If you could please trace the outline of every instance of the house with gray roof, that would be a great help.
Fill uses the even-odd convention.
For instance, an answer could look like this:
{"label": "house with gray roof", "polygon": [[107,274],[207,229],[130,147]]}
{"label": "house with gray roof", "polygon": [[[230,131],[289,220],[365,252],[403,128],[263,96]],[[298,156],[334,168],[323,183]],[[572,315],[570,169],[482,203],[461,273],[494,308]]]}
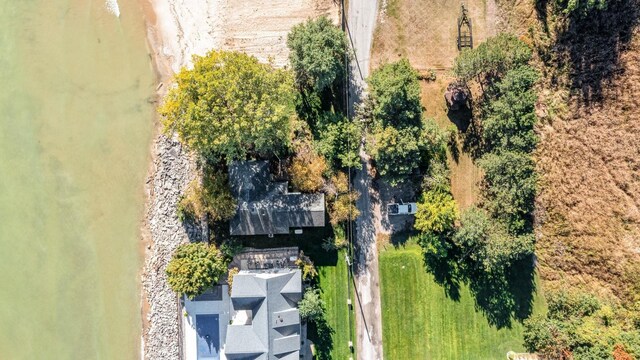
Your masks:
{"label": "house with gray roof", "polygon": [[259,360],[296,360],[300,359],[301,337],[301,329],[300,316],[296,305],[302,297],[301,273],[299,269],[280,268],[267,271],[251,271],[243,270],[234,276],[231,297],[231,323],[227,328],[224,352],[227,359],[232,360],[244,359]]}
{"label": "house with gray roof", "polygon": [[231,192],[238,202],[235,216],[230,220],[230,235],[262,235],[289,234],[291,228],[318,227],[325,227],[325,207],[324,194],[320,193],[311,194],[293,193],[288,193],[288,182],[274,182],[269,171],[269,163],[265,161],[244,161],[240,162],[233,162],[229,167],[229,179]]}

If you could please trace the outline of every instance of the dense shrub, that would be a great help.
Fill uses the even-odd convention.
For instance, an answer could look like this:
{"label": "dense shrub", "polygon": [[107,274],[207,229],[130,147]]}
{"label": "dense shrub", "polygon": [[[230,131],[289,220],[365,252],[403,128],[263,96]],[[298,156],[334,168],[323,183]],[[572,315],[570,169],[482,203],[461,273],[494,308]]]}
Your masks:
{"label": "dense shrub", "polygon": [[328,213],[329,213],[330,223],[334,226],[350,220],[355,220],[360,214],[360,213],[356,206],[356,202],[360,195],[357,191],[353,190],[349,192],[340,194],[329,200]]}
{"label": "dense shrub", "polygon": [[228,174],[208,168],[204,172],[201,181],[195,180],[188,186],[177,207],[177,212],[178,216],[182,221],[187,218],[200,219],[207,216],[209,221],[225,221],[230,219],[234,216],[236,209],[236,201],[230,192],[228,180]]}
{"label": "dense shrub", "polygon": [[456,203],[452,196],[448,193],[436,191],[428,191],[423,195],[421,200],[418,204],[418,209],[415,221],[415,228],[425,233],[446,234],[452,231],[458,216],[458,212]]}
{"label": "dense shrub", "polygon": [[548,312],[544,315],[540,314],[525,321],[524,334],[524,343],[528,350],[555,359],[593,360],[598,359],[623,359],[634,358],[640,355],[640,331],[629,320],[628,311],[614,304],[603,303],[592,295],[578,291],[563,291],[550,292],[546,295],[549,306]]}
{"label": "dense shrub", "polygon": [[316,321],[321,319],[324,317],[325,305],[324,301],[320,298],[320,291],[317,289],[308,288],[305,292],[302,299],[298,304],[299,313],[302,318],[308,321]]}
{"label": "dense shrub", "polygon": [[175,252],[166,269],[168,283],[173,290],[178,293],[183,294],[192,299],[196,296],[202,294],[204,291],[218,282],[221,276],[227,272],[227,262],[222,253],[213,245],[209,245],[205,243],[187,243],[179,246]]}

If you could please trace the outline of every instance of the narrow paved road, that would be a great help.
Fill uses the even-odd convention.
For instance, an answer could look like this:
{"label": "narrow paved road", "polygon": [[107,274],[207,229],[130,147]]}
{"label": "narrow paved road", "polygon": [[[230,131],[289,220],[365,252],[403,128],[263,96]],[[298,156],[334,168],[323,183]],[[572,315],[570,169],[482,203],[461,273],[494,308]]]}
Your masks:
{"label": "narrow paved road", "polygon": [[[357,203],[358,208],[361,214],[356,221],[354,272],[357,296],[355,305],[357,344],[357,358],[363,360],[383,360],[382,335],[382,325],[379,282],[378,257],[376,242],[376,226],[380,224],[379,211],[374,211],[376,195],[372,187],[372,179],[370,175],[371,163],[361,143],[360,154],[362,168],[355,173],[354,187],[361,195]],[[364,80],[369,75],[370,55],[378,7],[377,0],[350,0],[347,18],[348,28],[355,54],[352,64],[352,72],[353,84],[350,92],[352,105],[360,100],[360,94],[366,86]]]}

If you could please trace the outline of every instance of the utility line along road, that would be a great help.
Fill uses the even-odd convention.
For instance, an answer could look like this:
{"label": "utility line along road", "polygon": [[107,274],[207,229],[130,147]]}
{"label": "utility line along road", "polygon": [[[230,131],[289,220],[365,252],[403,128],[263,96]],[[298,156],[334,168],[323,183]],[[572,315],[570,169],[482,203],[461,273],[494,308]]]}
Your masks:
{"label": "utility line along road", "polygon": [[[365,360],[374,360],[383,359],[381,313],[379,280],[378,259],[376,244],[376,228],[380,228],[380,219],[379,204],[373,203],[372,198],[372,178],[370,174],[371,164],[362,144],[360,144],[360,155],[362,167],[356,171],[354,185],[355,189],[361,194],[357,206],[361,214],[356,221],[356,234],[354,243],[356,252],[354,260],[354,279],[356,286],[356,326],[358,359]],[[351,66],[353,80],[350,92],[350,108],[361,99],[358,95],[365,89],[366,85],[364,79],[369,75],[370,55],[378,8],[378,2],[374,0],[350,0],[347,18],[347,28],[354,54]]]}

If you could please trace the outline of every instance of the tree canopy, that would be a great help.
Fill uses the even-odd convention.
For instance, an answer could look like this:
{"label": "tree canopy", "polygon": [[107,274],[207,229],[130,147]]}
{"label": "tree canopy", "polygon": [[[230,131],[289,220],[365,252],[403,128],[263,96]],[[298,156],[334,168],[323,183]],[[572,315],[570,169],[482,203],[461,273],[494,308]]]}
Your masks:
{"label": "tree canopy", "polygon": [[448,192],[430,191],[424,194],[421,200],[418,204],[418,210],[415,219],[415,228],[425,233],[444,234],[451,232],[454,228],[458,215],[457,206],[452,196]]}
{"label": "tree canopy", "polygon": [[489,38],[474,49],[467,49],[457,56],[454,63],[454,73],[460,78],[466,81],[477,79],[481,84],[487,81],[491,81],[502,76],[509,70],[527,64],[531,58],[532,54],[531,50],[528,46],[513,35],[503,33],[493,37]]}
{"label": "tree canopy", "polygon": [[172,290],[185,295],[191,299],[201,294],[208,288],[218,282],[220,277],[227,272],[227,262],[224,256],[214,245],[199,242],[180,245],[176,250],[166,269],[169,284]]}
{"label": "tree canopy", "polygon": [[359,192],[353,190],[349,192],[336,195],[336,197],[329,200],[329,207],[328,212],[331,224],[334,225],[351,220],[353,220],[358,217],[360,213],[356,206],[356,202],[360,196]]}
{"label": "tree canopy", "polygon": [[525,230],[527,223],[526,218],[533,210],[536,191],[536,183],[535,164],[530,155],[522,153],[505,151],[500,153],[490,153],[486,155],[479,161],[479,165],[485,172],[482,191],[484,199],[484,205],[493,217],[506,221],[511,231],[519,232]]}
{"label": "tree canopy", "polygon": [[311,149],[307,148],[303,152],[299,150],[288,169],[291,178],[291,182],[294,187],[300,191],[305,192],[314,192],[320,190],[324,184],[324,180],[323,176],[327,169],[327,164],[324,158],[320,156]]}
{"label": "tree canopy", "polygon": [[395,127],[416,126],[420,126],[422,115],[422,107],[420,101],[420,86],[418,80],[418,72],[412,67],[407,59],[404,58],[396,62],[384,64],[379,68],[373,71],[367,81],[369,85],[369,95],[373,104],[372,113],[374,120],[384,126],[390,125]]}
{"label": "tree canopy", "polygon": [[370,155],[376,160],[376,167],[380,175],[385,177],[393,184],[399,183],[408,176],[415,175],[422,164],[423,158],[423,144],[421,134],[421,129],[417,127],[408,127],[399,129],[389,126],[379,130],[375,130],[371,138],[368,148]]}
{"label": "tree canopy", "polygon": [[344,115],[332,113],[326,113],[319,117],[315,126],[317,136],[316,145],[319,152],[333,165],[334,169],[338,169],[350,167],[361,167],[358,150],[361,139],[361,127],[355,122],[350,120]]}
{"label": "tree canopy", "polygon": [[482,120],[483,130],[482,134],[487,150],[499,149],[513,151],[532,152],[537,144],[537,138],[534,132],[534,126],[537,120],[535,112],[535,106],[537,99],[537,95],[533,87],[538,78],[538,72],[528,66],[521,66],[507,72],[502,80],[496,86],[494,98],[486,103]]}
{"label": "tree canopy", "polygon": [[304,88],[311,88],[317,92],[321,92],[332,85],[337,80],[344,79],[345,69],[345,55],[347,48],[347,40],[345,34],[326,17],[322,16],[316,19],[310,19],[304,23],[294,26],[288,35],[287,44],[290,50],[289,59],[298,85]]}
{"label": "tree canopy", "polygon": [[454,235],[452,240],[462,254],[467,254],[473,263],[473,267],[480,268],[489,273],[499,274],[518,260],[533,253],[534,249],[534,238],[532,234],[516,235],[511,234],[503,224],[490,218],[482,209],[473,207],[463,212],[460,220],[461,226]]}
{"label": "tree canopy", "polygon": [[239,52],[211,51],[205,57],[195,56],[193,69],[184,68],[175,76],[176,86],[169,91],[159,111],[164,117],[164,125],[167,132],[176,131],[182,142],[192,149],[206,156],[222,157],[225,161],[242,160],[248,155],[255,154],[271,155],[283,151],[289,144],[290,124],[294,111],[294,97],[292,76],[289,72],[261,63],[254,57]]}
{"label": "tree canopy", "polygon": [[413,69],[407,59],[402,59],[396,62],[385,64],[373,71],[368,80],[369,88],[369,96],[359,114],[369,125],[369,134],[367,138],[367,150],[374,160],[379,174],[384,177],[394,186],[409,176],[417,174],[419,169],[425,164],[425,156],[430,145],[431,138],[423,133],[422,107],[420,101],[420,88],[417,71]]}

